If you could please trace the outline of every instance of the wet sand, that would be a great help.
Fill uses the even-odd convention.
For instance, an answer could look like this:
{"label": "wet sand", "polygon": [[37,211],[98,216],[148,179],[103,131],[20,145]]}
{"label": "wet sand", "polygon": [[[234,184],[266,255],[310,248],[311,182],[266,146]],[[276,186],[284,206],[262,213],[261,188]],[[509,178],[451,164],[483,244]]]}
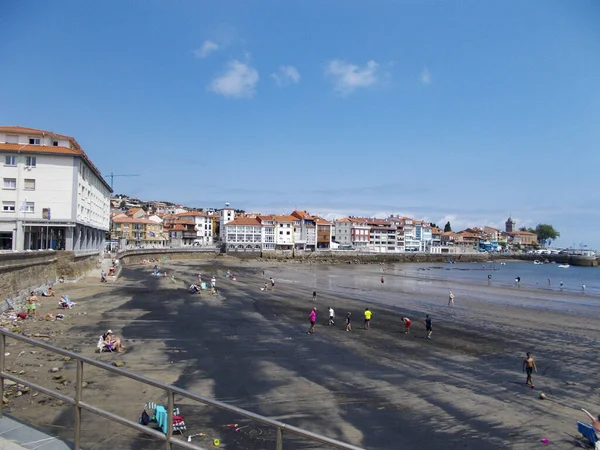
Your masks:
{"label": "wet sand", "polygon": [[[117,284],[100,285],[94,278],[75,285],[57,285],[57,294],[67,293],[79,306],[67,313],[64,322],[33,321],[20,325],[24,331],[51,334],[47,341],[105,361],[123,360],[125,368],[273,418],[370,449],[508,448],[529,449],[543,446],[539,439],[546,438],[557,448],[576,448],[576,421],[585,419],[579,408],[600,412],[599,350],[600,310],[591,298],[574,302],[568,294],[482,285],[422,277],[408,265],[389,266],[384,274],[379,265],[317,266],[286,264],[267,266],[224,257],[213,263],[169,262],[164,268],[177,276],[177,284],[150,276],[151,266],[127,266]],[[274,431],[208,408],[179,400],[190,434],[204,432],[208,436],[194,441],[206,447],[218,436],[223,447],[233,449],[274,448]],[[124,378],[116,380],[89,369],[83,400],[136,419],[146,401],[161,401],[158,394]],[[10,413],[70,438],[71,410],[42,396],[10,396]],[[84,413],[85,449],[125,448],[164,449],[162,444]],[[74,379],[74,363],[13,345],[7,358],[9,367],[50,386],[57,385],[48,369],[57,365],[66,378]],[[127,349],[123,354],[94,354],[97,337],[108,327],[124,338]],[[206,279],[216,274],[221,295],[189,295],[187,288],[200,270]],[[525,387],[521,364],[525,351],[531,351],[538,365],[534,390]],[[313,290],[317,291],[318,318],[315,335],[306,335]],[[276,280],[275,290],[262,291],[262,268]],[[372,330],[362,330],[362,313],[367,306],[373,311]],[[423,319],[426,312],[433,317],[433,339],[426,340]],[[289,437],[283,448],[320,448]],[[412,332],[405,336],[400,318],[406,315],[413,320]],[[345,312],[352,311],[354,332],[344,332]],[[327,306],[336,309],[336,326],[327,326]],[[43,302],[41,312],[57,312],[54,299]],[[235,422],[247,427],[238,432],[226,429],[225,424]],[[454,308],[446,307],[449,288],[456,295]],[[239,276],[235,283],[223,277],[228,269]],[[541,391],[547,395],[546,401],[537,398]],[[60,388],[70,393],[72,384]]]}

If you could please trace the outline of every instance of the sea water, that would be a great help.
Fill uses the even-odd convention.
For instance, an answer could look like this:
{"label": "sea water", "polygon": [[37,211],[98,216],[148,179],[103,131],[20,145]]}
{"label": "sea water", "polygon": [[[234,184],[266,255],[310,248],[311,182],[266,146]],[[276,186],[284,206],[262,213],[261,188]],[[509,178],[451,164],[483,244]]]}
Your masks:
{"label": "sea water", "polygon": [[426,278],[440,278],[450,280],[460,280],[476,284],[488,284],[488,275],[491,275],[491,284],[498,286],[514,286],[516,277],[520,277],[520,287],[525,288],[543,289],[570,293],[584,293],[583,286],[585,284],[585,295],[600,296],[600,267],[591,267],[571,266],[567,268],[560,268],[558,264],[551,263],[538,265],[528,262],[480,263],[459,263],[411,264],[408,272],[414,272],[414,275]]}

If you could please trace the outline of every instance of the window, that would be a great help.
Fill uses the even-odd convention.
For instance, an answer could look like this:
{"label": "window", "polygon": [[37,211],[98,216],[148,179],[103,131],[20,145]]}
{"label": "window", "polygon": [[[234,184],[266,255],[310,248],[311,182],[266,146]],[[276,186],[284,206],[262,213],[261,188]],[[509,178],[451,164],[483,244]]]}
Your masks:
{"label": "window", "polygon": [[58,141],[53,141],[53,146],[56,146],[54,147],[58,146]]}
{"label": "window", "polygon": [[40,139],[38,138],[29,138],[29,144],[32,145],[40,145]]}
{"label": "window", "polygon": [[290,231],[287,231],[286,234],[289,235],[290,235]]}
{"label": "window", "polygon": [[36,167],[36,157],[33,157],[29,156],[27,157],[26,158],[26,166],[31,167]]}
{"label": "window", "polygon": [[283,231],[280,231],[279,234],[282,235],[283,235]]}
{"label": "window", "polygon": [[16,179],[14,178],[4,178],[3,188],[6,189],[16,189]]}
{"label": "window", "polygon": [[5,212],[15,212],[15,202],[6,201],[2,203],[2,211]]}
{"label": "window", "polygon": [[24,182],[24,189],[27,190],[35,190],[35,179],[25,179]]}
{"label": "window", "polygon": [[5,165],[10,166],[16,166],[16,156],[14,155],[6,155],[5,158]]}
{"label": "window", "polygon": [[34,206],[34,202],[26,202],[24,212],[29,213],[34,213],[35,211]]}

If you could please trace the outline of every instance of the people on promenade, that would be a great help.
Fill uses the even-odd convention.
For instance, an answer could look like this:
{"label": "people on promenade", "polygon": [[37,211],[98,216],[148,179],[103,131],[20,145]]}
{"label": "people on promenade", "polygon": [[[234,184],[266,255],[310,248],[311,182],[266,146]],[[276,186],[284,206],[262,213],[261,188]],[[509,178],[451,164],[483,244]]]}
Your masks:
{"label": "people on promenade", "polygon": [[335,324],[335,313],[334,309],[330,306],[329,307],[329,325],[332,326]]}
{"label": "people on promenade", "polygon": [[450,290],[449,293],[448,306],[454,306],[454,295]]}
{"label": "people on promenade", "polygon": [[310,326],[307,334],[314,334],[315,332],[314,328],[317,318],[317,308],[313,307],[309,316],[309,318]]}
{"label": "people on promenade", "polygon": [[429,314],[427,314],[425,318],[424,322],[426,329],[426,333],[427,333],[426,337],[427,339],[431,339],[432,329],[432,321]]}
{"label": "people on promenade", "polygon": [[30,291],[30,295],[27,299],[26,308],[27,312],[27,316],[30,317],[35,318],[36,314],[36,308],[38,300],[37,296],[36,296],[34,291]]}
{"label": "people on promenade", "polygon": [[349,312],[347,313],[346,322],[346,331],[352,331],[351,322],[351,312]]}
{"label": "people on promenade", "polygon": [[402,320],[404,323],[405,329],[404,327],[404,332],[405,334],[409,334],[410,329],[411,325],[411,320],[407,317],[403,317]]}
{"label": "people on promenade", "polygon": [[525,357],[523,361],[522,368],[523,372],[526,372],[527,376],[526,381],[526,385],[534,389],[534,386],[532,378],[532,374],[534,371],[537,372],[537,368],[534,360],[529,352],[527,352]]}
{"label": "people on promenade", "polygon": [[370,328],[370,321],[372,316],[372,312],[368,309],[370,308],[365,308],[364,317],[364,328],[365,330],[369,330]]}

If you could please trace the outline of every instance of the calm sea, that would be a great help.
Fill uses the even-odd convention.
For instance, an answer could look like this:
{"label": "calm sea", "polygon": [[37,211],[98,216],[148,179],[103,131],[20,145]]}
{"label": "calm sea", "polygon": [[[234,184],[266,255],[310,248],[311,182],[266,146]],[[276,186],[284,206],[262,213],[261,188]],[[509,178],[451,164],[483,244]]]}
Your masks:
{"label": "calm sea", "polygon": [[550,264],[536,265],[531,262],[506,262],[504,266],[498,263],[466,263],[444,264],[416,264],[411,267],[419,276],[449,279],[459,279],[478,284],[488,284],[488,275],[492,276],[492,285],[514,285],[516,276],[521,278],[520,285],[524,288],[544,289],[558,291],[562,290],[559,283],[563,283],[562,291],[567,292],[583,292],[582,287],[585,283],[585,293],[591,295],[600,297],[600,267],[582,267],[572,266],[568,268],[559,268],[559,264]]}

